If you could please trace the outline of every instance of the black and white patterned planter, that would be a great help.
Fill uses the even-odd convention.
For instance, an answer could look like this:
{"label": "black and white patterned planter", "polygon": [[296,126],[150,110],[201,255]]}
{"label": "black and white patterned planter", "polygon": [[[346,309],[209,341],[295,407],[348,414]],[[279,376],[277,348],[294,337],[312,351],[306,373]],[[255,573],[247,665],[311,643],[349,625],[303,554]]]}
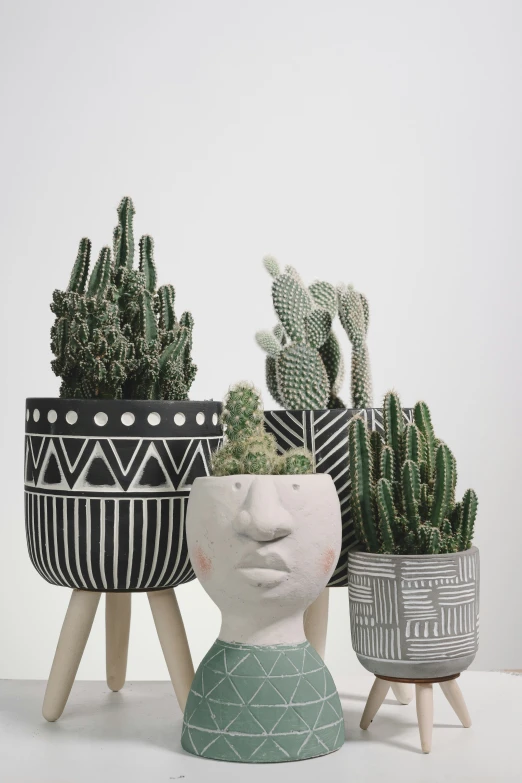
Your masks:
{"label": "black and white patterned planter", "polygon": [[[334,481],[340,501],[343,527],[343,537],[340,558],[329,583],[330,587],[339,587],[348,585],[347,566],[348,552],[355,547],[357,543],[351,512],[350,498],[351,484],[349,466],[348,437],[347,429],[350,419],[357,415],[362,415],[372,430],[383,431],[383,410],[379,408],[355,409],[291,411],[282,410],[272,411],[265,411],[265,428],[275,436],[280,452],[296,447],[305,447],[313,453],[317,472],[330,474]],[[413,409],[403,409],[405,421],[412,421]]]}
{"label": "black and white patterned planter", "polygon": [[426,555],[389,555],[350,551],[348,566],[352,646],[363,666],[376,675],[401,679],[431,679],[456,675],[468,668],[477,653],[479,632],[479,551],[476,547],[452,554]]}
{"label": "black and white patterned planter", "polygon": [[27,543],[32,563],[44,579],[52,584],[92,591],[149,591],[170,588],[195,578],[188,555],[185,532],[185,512],[190,489],[195,478],[209,475],[211,452],[221,443],[222,431],[219,419],[222,404],[213,401],[197,402],[43,399],[29,398],[26,405],[25,468],[25,512]]}

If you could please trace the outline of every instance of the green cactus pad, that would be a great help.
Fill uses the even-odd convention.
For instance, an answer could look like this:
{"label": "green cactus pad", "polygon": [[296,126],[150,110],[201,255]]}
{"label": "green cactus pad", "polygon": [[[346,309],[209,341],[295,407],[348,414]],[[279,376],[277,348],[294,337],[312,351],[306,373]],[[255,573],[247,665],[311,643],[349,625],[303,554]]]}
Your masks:
{"label": "green cactus pad", "polygon": [[305,340],[305,317],[312,311],[312,300],[307,291],[293,274],[283,274],[275,278],[272,287],[274,307],[283,327],[292,340],[299,342]]}
{"label": "green cactus pad", "polygon": [[339,749],[344,743],[344,724],[340,700],[331,675],[321,658],[308,642],[296,645],[250,646],[217,640],[198,667],[188,698],[184,715],[181,743],[185,751],[202,757],[236,762],[259,763],[294,761],[321,756]]}
{"label": "green cactus pad", "polygon": [[309,346],[304,344],[293,344],[283,348],[276,361],[276,375],[278,388],[284,401],[285,407],[291,410],[308,409],[323,409],[327,407],[329,396],[329,383],[325,368],[317,352]]}

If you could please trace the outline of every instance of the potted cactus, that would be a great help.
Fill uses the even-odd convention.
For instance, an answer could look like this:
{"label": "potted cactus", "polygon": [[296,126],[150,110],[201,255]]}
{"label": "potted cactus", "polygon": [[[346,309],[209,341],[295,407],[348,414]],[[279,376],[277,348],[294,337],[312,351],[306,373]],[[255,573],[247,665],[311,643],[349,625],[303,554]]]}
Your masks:
{"label": "potted cactus", "polygon": [[391,391],[384,398],[384,436],[370,431],[361,416],[353,418],[349,426],[349,438],[352,512],[361,549],[349,553],[348,568],[352,644],[360,663],[379,678],[361,725],[366,729],[393,680],[416,682],[419,717],[426,716],[420,731],[423,749],[429,751],[431,732],[431,683],[440,681],[447,696],[467,726],[470,720],[454,678],[472,663],[478,647],[479,575],[479,552],[472,542],[478,499],[473,489],[468,489],[460,501],[456,500],[456,460],[448,446],[436,437],[428,407],[423,401],[414,405],[413,422],[404,425],[399,396]]}
{"label": "potted cactus", "polygon": [[249,384],[241,383],[231,389],[224,401],[222,418],[227,443],[212,456],[213,477],[196,479],[190,496],[187,518],[188,549],[197,577],[223,614],[219,636],[196,672],[184,714],[182,745],[187,752],[208,758],[255,763],[289,761],[310,758],[335,751],[344,743],[344,725],[339,697],[329,671],[304,634],[303,613],[322,591],[335,566],[341,545],[341,520],[336,491],[330,476],[313,474],[313,456],[303,448],[278,455],[274,437],[263,429],[263,412],[260,393]]}
{"label": "potted cactus", "polygon": [[[275,258],[267,257],[263,262],[272,279],[272,293],[273,305],[279,321],[273,331],[261,331],[256,334],[257,343],[266,353],[266,382],[271,395],[283,410],[266,411],[265,426],[276,438],[279,450],[305,446],[313,452],[317,471],[329,473],[333,478],[340,500],[343,523],[343,540],[340,557],[328,586],[347,586],[347,552],[357,544],[350,506],[349,457],[346,425],[354,415],[362,415],[372,430],[382,430],[382,409],[372,408],[372,388],[370,364],[366,339],[369,322],[369,306],[366,297],[351,286],[336,286],[324,281],[315,281],[307,288],[295,269],[289,266],[282,270]],[[337,314],[351,343],[351,408],[346,408],[339,395],[344,377],[344,362],[339,341],[332,327]],[[405,421],[411,421],[411,410],[405,409],[403,413]],[[327,608],[327,593],[324,598],[325,612]]]}
{"label": "potted cactus", "polygon": [[[126,658],[113,649],[112,635],[127,639],[130,592],[147,591],[158,623],[163,610],[176,614],[174,592],[169,589],[194,578],[187,550],[184,523],[188,495],[195,477],[209,474],[211,453],[220,442],[222,431],[219,423],[220,403],[188,401],[188,393],[197,369],[191,358],[193,319],[188,311],[177,320],[174,309],[175,291],[171,285],[158,286],[151,236],[143,236],[139,243],[139,266],[134,267],[133,202],[125,197],[118,206],[118,224],[114,230],[113,251],[105,246],[90,270],[91,242],[82,238],[67,290],[54,292],[51,308],[56,318],[51,331],[52,370],[62,379],[59,398],[26,400],[25,501],[27,542],[32,563],[45,581],[73,589],[70,623],[81,614],[88,633],[101,592],[107,593],[108,681],[115,691],[124,683],[124,664],[114,662]],[[67,687],[53,687],[50,680],[44,715],[54,721],[65,705]],[[180,692],[183,701],[191,666],[186,663],[185,680]],[[122,612],[127,618],[122,632]]]}

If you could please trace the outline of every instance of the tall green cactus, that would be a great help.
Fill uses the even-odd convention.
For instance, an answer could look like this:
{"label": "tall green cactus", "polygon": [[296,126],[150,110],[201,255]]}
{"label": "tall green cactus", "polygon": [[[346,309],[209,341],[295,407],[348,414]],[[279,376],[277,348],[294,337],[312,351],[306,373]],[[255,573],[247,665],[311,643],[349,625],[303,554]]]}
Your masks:
{"label": "tall green cactus", "polygon": [[292,475],[313,473],[314,465],[312,455],[304,449],[292,449],[279,456],[274,436],[265,431],[263,423],[263,407],[260,393],[251,383],[241,382],[230,388],[223,402],[222,421],[227,442],[212,455],[212,474],[218,476],[243,474],[266,475]]}
{"label": "tall green cactus", "polygon": [[67,291],[54,291],[51,309],[56,317],[51,332],[51,347],[55,357],[51,365],[55,374],[62,378],[60,396],[74,398],[186,399],[197,369],[191,358],[193,322],[191,314],[186,312],[177,321],[174,310],[174,288],[169,285],[156,289],[157,274],[153,256],[154,246],[152,238],[146,235],[139,240],[139,268],[134,268],[133,202],[127,197],[120,202],[118,209],[118,223],[113,234],[113,254],[107,246],[103,248],[89,276],[91,241],[85,238],[81,240]]}
{"label": "tall green cactus", "polygon": [[328,282],[316,281],[307,288],[294,268],[287,266],[282,272],[275,258],[264,258],[264,266],[273,278],[272,289],[273,303],[279,322],[273,331],[259,331],[255,339],[266,354],[266,378],[268,389],[278,404],[288,409],[345,408],[339,394],[344,376],[344,364],[340,346],[332,327],[333,321],[342,308],[343,325],[349,324],[353,348],[352,359],[352,394],[354,407],[365,407],[371,405],[371,387],[368,356],[365,339],[368,325],[368,308],[366,299],[351,288],[339,292]]}
{"label": "tall green cactus", "polygon": [[349,425],[349,442],[352,510],[357,534],[361,544],[367,551],[394,554],[431,554],[453,552],[468,549],[471,545],[478,502],[475,492],[470,488],[465,492],[462,502],[455,502],[456,465],[454,456],[446,444],[436,439],[427,405],[419,401],[414,408],[414,423],[404,424],[399,395],[390,391],[384,398],[384,437],[375,432],[369,433],[366,423],[360,416],[353,417]]}

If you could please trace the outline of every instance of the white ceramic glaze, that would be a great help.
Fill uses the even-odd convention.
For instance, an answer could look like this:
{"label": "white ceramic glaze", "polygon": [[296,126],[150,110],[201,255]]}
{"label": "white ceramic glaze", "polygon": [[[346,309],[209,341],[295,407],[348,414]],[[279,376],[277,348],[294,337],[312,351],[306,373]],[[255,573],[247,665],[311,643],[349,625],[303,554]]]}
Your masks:
{"label": "white ceramic glaze", "polygon": [[220,640],[255,645],[298,644],[304,641],[303,612],[319,595],[331,577],[339,556],[341,544],[341,517],[338,497],[331,476],[324,474],[294,476],[260,476],[242,475],[219,477],[197,478],[192,488],[187,511],[187,536],[189,553],[194,570],[204,588],[223,613]]}

